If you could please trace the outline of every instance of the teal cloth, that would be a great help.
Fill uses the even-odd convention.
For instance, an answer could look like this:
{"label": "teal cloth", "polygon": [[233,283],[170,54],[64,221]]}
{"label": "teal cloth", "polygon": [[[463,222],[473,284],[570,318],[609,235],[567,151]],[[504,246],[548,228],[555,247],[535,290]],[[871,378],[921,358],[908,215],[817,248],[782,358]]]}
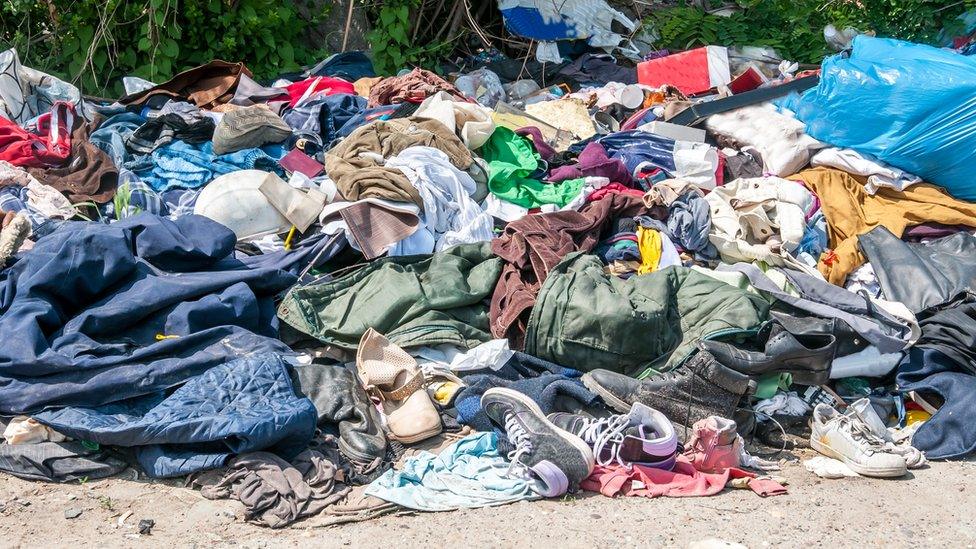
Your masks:
{"label": "teal cloth", "polygon": [[537,492],[541,488],[540,481],[515,475],[508,476],[509,463],[505,457],[499,454],[497,434],[493,432],[480,432],[468,436],[449,446],[438,455],[426,452],[406,460],[401,470],[388,470],[366,488],[364,493],[411,509],[426,511],[446,511],[464,508],[476,508],[506,504],[518,501],[541,499]]}
{"label": "teal cloth", "polygon": [[499,126],[494,131],[486,144],[480,149],[479,153],[489,165],[488,188],[496,197],[526,208],[536,208],[546,204],[554,204],[562,207],[569,203],[580,193],[585,182],[583,178],[566,180],[559,183],[546,183],[529,176],[538,169],[540,158],[529,139],[518,135],[508,128]]}

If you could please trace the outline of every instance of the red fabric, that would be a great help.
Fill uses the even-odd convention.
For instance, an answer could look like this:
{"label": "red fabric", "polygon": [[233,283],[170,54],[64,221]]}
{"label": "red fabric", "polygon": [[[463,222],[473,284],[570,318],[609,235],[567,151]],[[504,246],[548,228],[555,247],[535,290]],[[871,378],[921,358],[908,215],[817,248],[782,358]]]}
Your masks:
{"label": "red fabric", "polygon": [[756,478],[749,481],[748,486],[753,492],[762,497],[767,497],[771,496],[784,495],[788,493],[786,487],[771,479],[764,479]]}
{"label": "red fabric", "polygon": [[67,103],[59,102],[54,105],[51,112],[41,115],[37,122],[37,134],[29,132],[10,120],[0,117],[0,159],[21,167],[45,167],[63,165],[68,158],[71,150],[70,134],[74,116],[74,107]]}
{"label": "red fabric", "polygon": [[[718,164],[717,168],[715,172],[716,186],[724,186],[724,171],[726,162],[726,158],[725,154],[718,150]],[[705,195],[710,191],[704,191]]]}
{"label": "red fabric", "polygon": [[290,106],[295,107],[300,98],[304,95],[309,88],[314,85],[312,94],[323,91],[328,95],[339,94],[356,94],[353,84],[344,80],[338,78],[324,77],[312,77],[305,80],[293,83],[285,88],[290,98]]}
{"label": "red fabric", "polygon": [[623,194],[640,198],[645,194],[644,191],[628,187],[620,183],[612,182],[605,186],[595,190],[586,197],[586,201],[589,202],[599,200],[611,194]]}
{"label": "red fabric", "polygon": [[635,464],[629,469],[620,465],[604,466],[597,465],[591,475],[581,483],[581,488],[588,491],[598,492],[609,497],[621,496],[642,497],[694,497],[715,495],[722,491],[731,478],[754,478],[754,474],[735,468],[728,469],[721,473],[708,474],[697,471],[688,459],[678,454],[674,469],[670,471],[652,468]]}

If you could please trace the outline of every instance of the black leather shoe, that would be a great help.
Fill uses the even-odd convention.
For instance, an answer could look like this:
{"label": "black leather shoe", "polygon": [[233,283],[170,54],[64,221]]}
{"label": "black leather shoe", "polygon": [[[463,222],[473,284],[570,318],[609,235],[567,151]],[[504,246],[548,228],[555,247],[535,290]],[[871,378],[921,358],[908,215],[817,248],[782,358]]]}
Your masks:
{"label": "black leather shoe", "polygon": [[369,399],[354,373],[341,365],[312,363],[308,365],[295,367],[292,378],[297,390],[312,401],[318,413],[318,425],[322,427],[337,426],[339,434],[338,446],[341,453],[351,460],[357,469],[366,468],[377,459],[386,457],[387,439],[381,427],[381,419],[378,411]]}
{"label": "black leather shoe", "polygon": [[669,372],[656,374],[642,381],[619,373],[598,369],[583,375],[582,380],[585,386],[602,397],[606,403],[620,413],[628,413],[633,403],[639,402],[662,412],[675,424],[690,427],[697,421],[712,415],[732,418],[742,398],[755,392],[756,383],[747,376],[725,367],[706,351],[699,351],[688,362]]}
{"label": "black leather shoe", "polygon": [[804,385],[817,386],[824,384],[829,380],[830,368],[836,349],[836,337],[829,333],[802,333],[798,330],[790,330],[787,325],[776,319],[767,324],[757,337],[760,341],[765,340],[762,351],[743,349],[729,343],[705,340],[700,342],[700,347],[710,352],[719,362],[741,373],[754,377],[772,373],[791,373],[793,382]]}

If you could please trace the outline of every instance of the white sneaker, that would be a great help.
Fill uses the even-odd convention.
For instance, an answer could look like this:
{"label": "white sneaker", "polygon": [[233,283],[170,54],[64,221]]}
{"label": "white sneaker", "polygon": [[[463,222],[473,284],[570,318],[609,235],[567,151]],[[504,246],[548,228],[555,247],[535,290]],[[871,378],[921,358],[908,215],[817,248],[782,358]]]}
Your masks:
{"label": "white sneaker", "polygon": [[907,467],[911,469],[919,468],[925,465],[927,461],[923,453],[911,445],[909,440],[896,441],[892,434],[867,398],[863,398],[850,405],[849,410],[860,418],[872,433],[885,442],[884,450],[888,452],[899,455],[905,458]]}
{"label": "white sneaker", "polygon": [[866,424],[852,411],[842,414],[827,404],[819,404],[814,408],[812,430],[810,441],[812,448],[825,456],[840,460],[857,473],[869,477],[888,478],[904,476],[907,471],[906,461],[904,457],[885,450],[886,441],[876,436]]}

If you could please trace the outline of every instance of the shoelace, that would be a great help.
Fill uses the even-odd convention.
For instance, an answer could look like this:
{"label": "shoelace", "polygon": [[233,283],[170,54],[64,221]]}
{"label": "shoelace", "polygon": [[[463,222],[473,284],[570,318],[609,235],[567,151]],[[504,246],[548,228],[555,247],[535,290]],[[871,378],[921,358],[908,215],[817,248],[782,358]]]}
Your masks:
{"label": "shoelace", "polygon": [[[631,419],[626,415],[615,415],[606,418],[596,419],[584,418],[580,428],[576,434],[593,448],[597,464],[605,467],[615,461],[622,466],[629,468],[632,464],[622,459],[619,454],[625,437],[624,432]],[[602,458],[603,451],[609,447],[608,458]]]}
{"label": "shoelace", "polygon": [[840,420],[841,424],[847,426],[855,443],[858,443],[862,448],[871,453],[877,452],[886,453],[885,445],[886,441],[876,435],[862,422],[850,416],[844,415],[840,415]]}
{"label": "shoelace", "polygon": [[506,472],[506,476],[513,476],[527,479],[531,477],[531,473],[527,466],[521,462],[521,457],[532,451],[533,447],[529,434],[524,428],[517,418],[517,414],[510,412],[505,415],[505,422],[504,426],[509,438],[510,442],[515,446],[514,450],[508,453],[509,467]]}

